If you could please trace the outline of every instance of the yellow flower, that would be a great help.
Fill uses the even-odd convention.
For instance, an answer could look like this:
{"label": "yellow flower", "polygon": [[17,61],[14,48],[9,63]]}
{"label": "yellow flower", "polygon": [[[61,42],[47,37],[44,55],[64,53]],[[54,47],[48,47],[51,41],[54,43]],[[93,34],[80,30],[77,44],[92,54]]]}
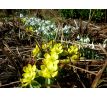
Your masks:
{"label": "yellow flower", "polygon": [[59,68],[58,67],[59,60],[54,61],[53,63],[49,63],[48,65],[45,66],[51,71],[55,71]]}
{"label": "yellow flower", "polygon": [[58,59],[58,54],[56,52],[52,52],[50,53],[51,55],[51,59],[55,60]]}
{"label": "yellow flower", "polygon": [[59,60],[58,59],[58,55],[63,52],[63,51],[62,47],[60,43],[56,44],[52,47],[52,41],[50,41],[47,45],[46,47],[45,44],[44,45],[42,48],[44,48],[45,46],[45,48],[48,47],[49,47],[50,51],[50,53],[45,53],[44,55],[44,59],[42,60],[43,64],[44,65],[41,65],[40,75],[45,78],[50,78],[55,77],[58,73],[58,66]]}
{"label": "yellow flower", "polygon": [[59,54],[63,52],[62,46],[59,42],[57,45],[56,43],[53,47],[52,49],[51,47],[51,52],[57,52],[55,53]]}
{"label": "yellow flower", "polygon": [[69,54],[77,54],[78,52],[78,47],[75,45],[71,46],[70,45],[70,49],[69,47],[68,50]]}
{"label": "yellow flower", "polygon": [[[44,54],[45,59],[43,60],[43,63],[47,64],[48,62],[53,62],[58,59],[58,54],[56,54],[56,52],[51,52],[51,54],[46,53]],[[47,62],[47,63],[46,62]]]}
{"label": "yellow flower", "polygon": [[33,70],[33,73],[36,69],[36,65],[33,65],[33,66],[30,64],[26,65],[28,66],[23,67],[23,70],[26,74],[28,72],[32,72]]}
{"label": "yellow flower", "polygon": [[40,75],[45,78],[50,78],[55,77],[58,73],[58,71],[50,71],[45,65],[41,65],[41,68]]}
{"label": "yellow flower", "polygon": [[48,59],[49,57],[50,59],[50,54],[46,53],[45,52],[44,57]]}
{"label": "yellow flower", "polygon": [[52,43],[54,43],[54,40],[51,40],[51,41],[46,44],[47,43],[42,44],[42,49],[52,48],[50,47],[52,47]]}
{"label": "yellow flower", "polygon": [[72,62],[74,63],[78,61],[80,57],[81,53],[80,55],[78,47],[77,45],[72,45],[72,47],[71,45],[69,49],[68,47],[68,53],[69,53],[71,57],[70,57]]}
{"label": "yellow flower", "polygon": [[58,72],[59,71],[56,71],[52,73],[51,76],[53,77],[57,76]]}
{"label": "yellow flower", "polygon": [[40,71],[40,75],[45,78],[51,78],[49,70],[46,68],[44,68],[44,69]]}
{"label": "yellow flower", "polygon": [[47,47],[47,45],[46,44],[42,44],[42,49],[46,49]]}
{"label": "yellow flower", "polygon": [[37,54],[38,54],[40,50],[37,44],[36,47],[33,49],[32,54],[33,57],[37,56]]}
{"label": "yellow flower", "polygon": [[58,54],[55,52],[51,52],[50,54],[46,53],[44,55],[45,59],[41,62],[43,62],[43,65],[41,65],[41,72],[40,70],[41,76],[43,76],[45,78],[51,78],[56,76],[58,72],[57,69],[58,71],[58,65],[59,61],[58,58]]}
{"label": "yellow flower", "polygon": [[52,48],[52,44],[56,41],[52,40],[46,45],[49,47],[51,46]]}
{"label": "yellow flower", "polygon": [[23,68],[24,73],[22,74],[23,78],[21,79],[20,80],[21,84],[22,82],[22,87],[29,85],[32,81],[32,79],[33,81],[36,75],[36,71],[35,73],[36,69],[36,65],[33,65],[29,64]]}
{"label": "yellow flower", "polygon": [[31,31],[33,31],[33,27],[30,26],[29,29],[29,31],[33,32]]}
{"label": "yellow flower", "polygon": [[76,54],[72,56],[71,59],[72,62],[77,62],[75,61],[79,60],[79,53],[77,56]]}
{"label": "yellow flower", "polygon": [[26,32],[33,32],[33,27],[31,25],[30,27],[26,27]]}
{"label": "yellow flower", "polygon": [[24,24],[26,22],[26,18],[22,18],[21,20]]}

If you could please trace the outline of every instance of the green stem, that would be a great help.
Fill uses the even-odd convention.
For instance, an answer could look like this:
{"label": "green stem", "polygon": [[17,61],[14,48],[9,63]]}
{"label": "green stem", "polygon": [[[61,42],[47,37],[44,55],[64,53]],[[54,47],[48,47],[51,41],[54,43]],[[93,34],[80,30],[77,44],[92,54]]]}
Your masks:
{"label": "green stem", "polygon": [[48,79],[46,79],[47,88],[50,88],[51,80],[49,77]]}
{"label": "green stem", "polygon": [[29,85],[31,89],[32,87],[33,89],[32,84]]}

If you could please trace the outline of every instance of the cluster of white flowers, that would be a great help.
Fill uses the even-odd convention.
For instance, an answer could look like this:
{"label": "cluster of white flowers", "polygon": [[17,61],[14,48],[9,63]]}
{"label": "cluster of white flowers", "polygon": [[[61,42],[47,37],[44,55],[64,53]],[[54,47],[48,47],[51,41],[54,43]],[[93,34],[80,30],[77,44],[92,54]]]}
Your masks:
{"label": "cluster of white flowers", "polygon": [[70,25],[66,25],[62,28],[59,30],[59,29],[54,22],[53,22],[49,20],[45,20],[35,17],[24,17],[21,13],[20,17],[24,22],[24,26],[28,27],[26,26],[32,26],[33,27],[33,31],[37,33],[41,33],[45,35],[45,36],[49,36],[54,37],[57,32],[62,31],[63,31],[64,35],[65,33],[68,34],[70,33],[71,26]]}
{"label": "cluster of white flowers", "polygon": [[69,34],[71,27],[70,25],[65,25],[62,29],[64,34]]}
{"label": "cluster of white flowers", "polygon": [[[21,13],[20,15],[20,19],[21,17],[24,22],[24,25],[25,27],[29,26],[33,27],[33,31],[37,33],[37,34],[42,33],[44,37],[46,36],[48,38],[55,38],[56,33],[60,31],[64,33],[64,35],[69,35],[69,33],[71,33],[76,30],[78,30],[79,26],[78,28],[76,21],[74,19],[75,25],[75,26],[68,25],[64,25],[62,28],[58,28],[55,23],[56,22],[49,21],[51,20],[46,20],[35,17],[24,17]],[[77,40],[80,42],[85,43],[90,43],[90,41],[89,37],[82,38],[84,37],[77,36]]]}
{"label": "cluster of white flowers", "polygon": [[86,44],[90,43],[90,39],[87,35],[87,37],[80,37],[78,34],[77,38],[79,42],[84,43],[88,43]]}

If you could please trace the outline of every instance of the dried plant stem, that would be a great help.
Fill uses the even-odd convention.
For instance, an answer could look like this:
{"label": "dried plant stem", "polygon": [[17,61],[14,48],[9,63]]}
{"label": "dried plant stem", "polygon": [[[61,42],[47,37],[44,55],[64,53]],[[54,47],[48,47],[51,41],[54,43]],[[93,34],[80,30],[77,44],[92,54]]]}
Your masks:
{"label": "dried plant stem", "polygon": [[86,70],[82,68],[74,66],[75,65],[70,65],[69,63],[69,66],[73,67],[80,70],[88,73],[94,75],[95,75],[97,74],[91,71]]}
{"label": "dried plant stem", "polygon": [[8,84],[1,85],[0,87],[3,87],[11,85],[18,83],[20,83],[20,81],[14,81],[16,82],[12,82]]}
{"label": "dried plant stem", "polygon": [[91,86],[91,88],[96,88],[99,81],[103,72],[105,69],[107,65],[107,60],[104,65],[103,66],[103,67],[97,74]]}

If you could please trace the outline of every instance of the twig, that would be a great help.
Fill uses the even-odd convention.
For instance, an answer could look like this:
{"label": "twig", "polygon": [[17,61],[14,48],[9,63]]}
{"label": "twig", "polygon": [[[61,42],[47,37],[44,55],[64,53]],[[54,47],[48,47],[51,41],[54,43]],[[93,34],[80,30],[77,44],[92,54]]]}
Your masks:
{"label": "twig", "polygon": [[97,87],[98,81],[100,80],[101,76],[107,65],[107,60],[104,65],[103,66],[103,67],[97,74],[91,86],[93,88]]}
{"label": "twig", "polygon": [[85,89],[86,87],[82,81],[81,80],[79,75],[77,75],[79,74],[75,72],[80,82]]}
{"label": "twig", "polygon": [[99,44],[99,46],[101,49],[105,54],[107,57],[107,51],[103,48],[101,44]]}
{"label": "twig", "polygon": [[[2,48],[3,53],[7,56],[11,64],[15,66],[18,72],[18,75],[21,76],[22,71],[22,67],[23,66],[17,64],[13,58],[5,48]],[[15,54],[14,53],[9,47],[5,41],[3,41],[3,45],[16,57],[17,59],[17,55]],[[19,60],[18,59],[19,64],[20,64]]]}
{"label": "twig", "polygon": [[8,86],[13,84],[20,83],[20,81],[17,81],[13,82],[6,84],[0,86],[1,87],[3,87]]}
{"label": "twig", "polygon": [[18,49],[18,46],[16,49],[19,57],[22,59],[21,55]]}
{"label": "twig", "polygon": [[70,66],[83,71],[91,74],[95,75],[97,74],[91,71],[88,71],[82,68],[77,67],[73,65],[68,64],[70,65],[68,66]]}

